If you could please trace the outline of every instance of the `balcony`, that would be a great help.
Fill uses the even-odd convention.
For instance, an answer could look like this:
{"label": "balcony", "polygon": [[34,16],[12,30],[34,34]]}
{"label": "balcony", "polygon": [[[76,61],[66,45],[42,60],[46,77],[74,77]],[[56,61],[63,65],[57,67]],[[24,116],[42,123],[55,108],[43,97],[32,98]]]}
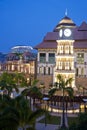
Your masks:
{"label": "balcony", "polygon": [[74,54],[69,55],[71,54],[65,54],[61,53],[63,54],[56,54],[56,58],[61,58],[59,57],[64,58],[74,58],[75,57]]}
{"label": "balcony", "polygon": [[64,70],[66,69],[56,69],[55,72],[62,73],[75,73],[75,70],[68,69]]}

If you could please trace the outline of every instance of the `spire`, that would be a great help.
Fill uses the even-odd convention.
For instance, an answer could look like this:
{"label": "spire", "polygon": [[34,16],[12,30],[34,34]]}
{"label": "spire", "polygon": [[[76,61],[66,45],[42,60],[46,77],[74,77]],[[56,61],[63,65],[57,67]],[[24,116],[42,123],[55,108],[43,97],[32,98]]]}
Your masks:
{"label": "spire", "polygon": [[65,11],[65,16],[67,16],[68,12],[67,11],[67,7]]}

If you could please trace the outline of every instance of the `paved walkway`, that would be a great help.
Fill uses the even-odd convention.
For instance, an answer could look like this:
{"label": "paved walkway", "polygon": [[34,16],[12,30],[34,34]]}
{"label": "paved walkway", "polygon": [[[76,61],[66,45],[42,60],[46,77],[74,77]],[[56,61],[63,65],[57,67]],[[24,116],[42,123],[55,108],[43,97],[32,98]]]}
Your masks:
{"label": "paved walkway", "polygon": [[58,129],[58,125],[47,124],[45,127],[45,124],[41,123],[36,123],[36,130],[54,130]]}
{"label": "paved walkway", "polygon": [[[60,125],[48,124],[47,123],[46,127],[44,123],[39,123],[37,122],[45,117],[46,116],[42,116],[36,120],[36,130],[58,130],[58,127],[59,129],[62,123],[62,114],[52,113],[50,114],[56,116],[61,116],[61,124]],[[66,115],[65,113],[65,123],[68,128],[68,125],[67,116],[76,117],[78,115],[76,114],[68,114]]]}
{"label": "paved walkway", "polygon": [[45,125],[45,123],[38,123],[38,121],[46,117],[44,115],[40,117],[36,120],[36,130],[54,130],[58,129],[58,125],[48,124]]}

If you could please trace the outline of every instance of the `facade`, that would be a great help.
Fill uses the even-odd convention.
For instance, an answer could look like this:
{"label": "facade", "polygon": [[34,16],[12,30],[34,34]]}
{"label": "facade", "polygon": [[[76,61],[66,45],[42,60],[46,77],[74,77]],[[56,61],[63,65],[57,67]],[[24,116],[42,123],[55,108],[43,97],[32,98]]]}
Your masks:
{"label": "facade", "polygon": [[81,86],[86,87],[87,85],[87,23],[85,22],[81,22],[83,23],[79,26],[76,25],[69,17],[65,16],[56,26],[53,30],[52,32],[48,32],[45,36],[42,42],[36,46],[34,48],[38,50],[37,63],[37,78],[38,78],[40,82],[44,82],[45,87],[48,88],[50,85],[58,80],[56,78],[57,74],[61,74],[65,76],[65,79],[71,77],[75,78],[74,79],[74,82],[72,83],[72,87],[76,87]]}
{"label": "facade", "polygon": [[36,62],[37,64],[36,59],[36,55],[30,51],[28,50],[30,49],[26,50],[28,49],[24,47],[26,46],[16,46],[18,47],[13,47],[12,50],[12,52],[7,54],[6,57],[6,58],[5,62],[0,64],[0,73],[6,72],[11,73],[16,73],[14,72],[23,73],[26,75],[27,82],[31,85],[31,80],[32,82],[35,78],[36,80]]}

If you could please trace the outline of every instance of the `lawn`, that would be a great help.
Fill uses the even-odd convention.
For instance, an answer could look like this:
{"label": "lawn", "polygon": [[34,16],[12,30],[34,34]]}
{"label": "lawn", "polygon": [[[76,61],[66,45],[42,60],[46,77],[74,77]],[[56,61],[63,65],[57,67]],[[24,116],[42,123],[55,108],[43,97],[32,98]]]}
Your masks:
{"label": "lawn", "polygon": [[[56,125],[60,124],[61,120],[61,117],[59,116],[50,116],[50,119],[46,119],[46,123],[48,124],[52,124]],[[43,119],[38,122],[40,123],[45,123],[45,118],[43,118]]]}
{"label": "lawn", "polygon": [[[46,123],[48,124],[52,124],[57,125],[61,123],[61,117],[59,116],[51,116],[50,119],[46,119]],[[77,122],[77,118],[79,117],[68,117],[68,121],[69,125],[70,125],[75,122]],[[40,123],[45,123],[45,118],[43,118],[43,119],[38,122]]]}
{"label": "lawn", "polygon": [[68,121],[69,127],[72,123],[76,123],[78,119],[78,117],[68,117]]}

